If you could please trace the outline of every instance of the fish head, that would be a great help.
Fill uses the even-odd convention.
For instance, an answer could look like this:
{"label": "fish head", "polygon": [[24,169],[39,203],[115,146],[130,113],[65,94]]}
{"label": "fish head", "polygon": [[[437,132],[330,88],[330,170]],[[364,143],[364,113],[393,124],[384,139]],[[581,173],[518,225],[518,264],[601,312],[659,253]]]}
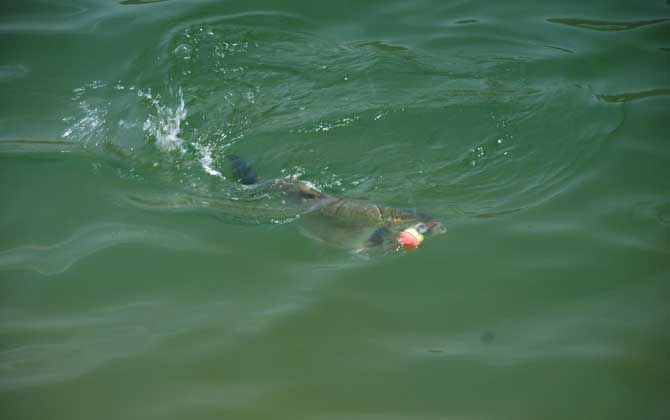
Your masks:
{"label": "fish head", "polygon": [[447,231],[446,227],[439,221],[435,220],[429,220],[431,221],[420,222],[414,225],[413,228],[423,235],[428,236],[438,235],[441,234],[445,234]]}

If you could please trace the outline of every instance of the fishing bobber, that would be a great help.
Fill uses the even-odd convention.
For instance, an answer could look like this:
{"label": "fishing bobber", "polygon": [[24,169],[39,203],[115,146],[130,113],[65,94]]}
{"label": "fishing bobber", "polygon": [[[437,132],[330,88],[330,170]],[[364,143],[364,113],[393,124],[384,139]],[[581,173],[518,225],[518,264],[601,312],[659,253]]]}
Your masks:
{"label": "fishing bobber", "polygon": [[402,231],[399,235],[398,240],[402,246],[407,247],[414,248],[419,246],[424,240],[424,236],[416,229],[412,227],[413,228],[408,228]]}

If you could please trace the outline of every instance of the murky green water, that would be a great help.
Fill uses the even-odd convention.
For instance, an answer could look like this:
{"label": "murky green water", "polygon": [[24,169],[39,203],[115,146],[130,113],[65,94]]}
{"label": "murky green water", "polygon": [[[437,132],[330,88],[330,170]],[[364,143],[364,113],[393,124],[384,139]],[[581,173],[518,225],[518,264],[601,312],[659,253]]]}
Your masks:
{"label": "murky green water", "polygon": [[[11,419],[661,419],[667,417],[670,337],[670,143],[670,4],[665,1],[476,2],[468,1],[367,2],[77,1],[47,2],[3,2],[0,30],[0,418]],[[368,258],[353,255],[348,244],[317,240],[305,230],[305,210],[275,197],[254,194],[232,181],[226,157],[233,153],[254,160],[260,177],[307,179],[332,195],[428,212],[446,223],[449,234],[428,239],[418,250]]]}

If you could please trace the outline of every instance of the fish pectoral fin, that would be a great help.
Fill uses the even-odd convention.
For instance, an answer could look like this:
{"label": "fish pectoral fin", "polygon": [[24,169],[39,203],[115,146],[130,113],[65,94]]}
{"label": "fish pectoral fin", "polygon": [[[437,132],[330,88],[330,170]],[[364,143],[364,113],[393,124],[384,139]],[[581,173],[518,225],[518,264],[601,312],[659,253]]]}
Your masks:
{"label": "fish pectoral fin", "polygon": [[371,234],[366,242],[366,246],[379,246],[383,244],[385,239],[386,239],[392,231],[385,225],[378,228]]}
{"label": "fish pectoral fin", "polygon": [[389,226],[383,225],[375,229],[362,246],[353,252],[357,255],[367,257],[371,254],[375,254],[379,252],[382,252],[386,249],[384,245],[389,242],[388,240],[392,233],[392,231]]}

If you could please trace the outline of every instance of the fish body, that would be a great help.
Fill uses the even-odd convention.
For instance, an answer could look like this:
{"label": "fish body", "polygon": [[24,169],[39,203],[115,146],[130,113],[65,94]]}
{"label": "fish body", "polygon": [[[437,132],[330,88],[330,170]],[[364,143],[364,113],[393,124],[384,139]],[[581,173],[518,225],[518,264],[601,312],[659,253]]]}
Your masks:
{"label": "fish body", "polygon": [[[235,156],[232,160],[233,164],[233,175],[244,184],[253,184],[261,192],[280,192],[292,201],[307,206],[307,225],[311,225],[309,236],[315,237],[331,243],[335,237],[338,243],[358,242],[357,251],[366,252],[375,247],[379,248],[385,244],[397,245],[396,237],[402,231],[408,228],[415,228],[423,235],[430,235],[446,233],[446,229],[440,221],[426,214],[409,209],[390,207],[334,196],[324,193],[309,181],[282,178],[258,182],[255,170],[245,161]],[[344,241],[341,237],[349,237],[354,239]]]}

